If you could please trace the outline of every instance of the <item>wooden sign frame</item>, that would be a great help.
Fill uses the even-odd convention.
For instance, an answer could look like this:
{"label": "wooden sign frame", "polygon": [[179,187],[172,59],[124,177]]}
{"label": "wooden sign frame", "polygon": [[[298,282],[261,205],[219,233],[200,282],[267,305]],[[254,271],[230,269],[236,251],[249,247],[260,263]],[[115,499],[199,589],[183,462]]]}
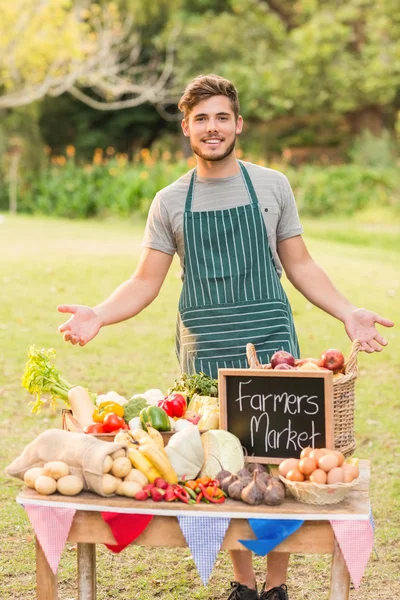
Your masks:
{"label": "wooden sign frame", "polygon": [[[227,377],[249,377],[254,378],[258,377],[267,378],[271,377],[294,378],[316,378],[324,380],[324,398],[325,420],[325,448],[334,449],[334,423],[333,400],[333,373],[330,371],[311,371],[260,369],[232,369],[226,368],[218,370],[219,392],[220,420],[220,429],[228,431],[227,394]],[[280,464],[285,458],[271,457],[246,456],[246,462],[257,462],[263,464]]]}

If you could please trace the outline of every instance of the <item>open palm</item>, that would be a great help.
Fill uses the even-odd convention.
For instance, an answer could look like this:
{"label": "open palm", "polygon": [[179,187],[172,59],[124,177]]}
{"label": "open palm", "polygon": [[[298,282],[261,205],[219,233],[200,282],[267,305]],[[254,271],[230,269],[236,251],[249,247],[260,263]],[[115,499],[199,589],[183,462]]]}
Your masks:
{"label": "open palm", "polygon": [[390,320],[386,319],[375,313],[366,309],[360,308],[351,312],[349,317],[344,322],[346,331],[351,340],[358,339],[360,340],[362,348],[367,352],[371,353],[375,351],[381,351],[383,346],[387,346],[387,340],[376,330],[376,324],[379,324],[385,327],[391,327],[395,324]]}
{"label": "open palm", "polygon": [[74,345],[78,344],[82,347],[95,337],[99,331],[102,325],[99,317],[90,307],[81,305],[58,305],[58,311],[62,313],[68,313],[73,315],[66,322],[59,326],[59,332],[63,334],[64,340],[70,342]]}

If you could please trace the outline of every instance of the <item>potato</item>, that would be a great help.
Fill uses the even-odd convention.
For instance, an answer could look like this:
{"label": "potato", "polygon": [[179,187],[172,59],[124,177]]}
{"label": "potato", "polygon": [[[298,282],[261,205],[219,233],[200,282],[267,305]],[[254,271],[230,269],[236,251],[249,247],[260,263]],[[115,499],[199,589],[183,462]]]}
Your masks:
{"label": "potato", "polygon": [[59,461],[52,461],[44,464],[44,475],[48,476],[56,480],[60,479],[62,477],[69,475],[69,466],[65,462]]}
{"label": "potato", "polygon": [[149,483],[148,479],[147,478],[142,472],[137,469],[133,468],[124,479],[126,481],[134,481],[138,483],[141,487],[142,488]]}
{"label": "potato", "polygon": [[136,493],[142,490],[142,488],[139,483],[138,483],[134,481],[124,481],[120,483],[119,482],[116,492],[119,495],[126,496],[131,498],[135,498]]}
{"label": "potato", "polygon": [[104,460],[103,467],[103,473],[108,473],[110,472],[113,465],[113,460],[111,456],[109,455],[107,455]]}
{"label": "potato", "polygon": [[57,482],[57,491],[63,495],[70,496],[74,496],[78,494],[82,491],[83,487],[83,480],[79,476],[73,475],[68,475],[60,478]]}
{"label": "potato", "polygon": [[116,490],[118,483],[117,479],[110,474],[104,474],[102,480],[102,486],[104,494],[109,495],[114,494]]}
{"label": "potato", "polygon": [[131,470],[132,466],[130,460],[126,457],[120,457],[115,459],[112,466],[111,472],[114,476],[123,478],[127,476]]}
{"label": "potato", "polygon": [[122,449],[115,451],[112,455],[111,453],[111,458],[114,460],[121,457],[126,457],[126,450]]}
{"label": "potato", "polygon": [[24,481],[26,485],[30,488],[35,489],[35,482],[38,477],[44,475],[44,469],[40,467],[35,467],[37,468],[32,468],[26,471],[24,475]]}
{"label": "potato", "polygon": [[46,495],[50,495],[55,492],[57,488],[57,484],[56,480],[46,475],[42,475],[37,478],[35,482],[35,489],[39,494]]}

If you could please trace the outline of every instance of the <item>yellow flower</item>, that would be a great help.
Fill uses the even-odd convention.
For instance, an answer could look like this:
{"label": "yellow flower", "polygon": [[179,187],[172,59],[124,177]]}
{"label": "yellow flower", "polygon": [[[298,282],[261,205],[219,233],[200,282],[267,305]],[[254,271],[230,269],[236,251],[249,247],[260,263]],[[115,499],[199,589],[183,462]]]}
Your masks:
{"label": "yellow flower", "polygon": [[58,159],[58,163],[61,167],[62,166],[66,164],[66,157],[64,156],[59,156]]}
{"label": "yellow flower", "polygon": [[150,156],[150,150],[147,148],[142,148],[140,151],[140,155],[143,159],[151,157]]}
{"label": "yellow flower", "polygon": [[68,157],[74,157],[76,152],[76,150],[74,146],[72,145],[67,145],[66,149],[66,153]]}
{"label": "yellow flower", "polygon": [[106,148],[106,154],[109,156],[113,156],[115,152],[115,151],[114,147],[110,146]]}
{"label": "yellow flower", "polygon": [[177,151],[175,154],[176,161],[177,160],[182,160],[184,157],[184,155],[182,151]]}

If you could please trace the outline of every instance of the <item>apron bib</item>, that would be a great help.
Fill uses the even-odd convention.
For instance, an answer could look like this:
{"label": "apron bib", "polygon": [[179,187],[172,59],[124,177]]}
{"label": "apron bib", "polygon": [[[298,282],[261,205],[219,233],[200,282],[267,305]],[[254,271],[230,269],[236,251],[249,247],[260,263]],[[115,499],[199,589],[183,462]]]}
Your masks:
{"label": "apron bib", "polygon": [[191,373],[202,372],[217,379],[218,368],[247,368],[246,344],[250,342],[254,344],[260,362],[267,363],[274,352],[282,348],[298,358],[300,353],[290,305],[277,273],[259,203],[247,169],[239,162],[244,181],[250,200],[249,204],[230,209],[200,212],[191,212],[196,171],[192,176],[186,200],[184,216],[184,281],[180,297],[176,337],[176,350],[182,372]]}

